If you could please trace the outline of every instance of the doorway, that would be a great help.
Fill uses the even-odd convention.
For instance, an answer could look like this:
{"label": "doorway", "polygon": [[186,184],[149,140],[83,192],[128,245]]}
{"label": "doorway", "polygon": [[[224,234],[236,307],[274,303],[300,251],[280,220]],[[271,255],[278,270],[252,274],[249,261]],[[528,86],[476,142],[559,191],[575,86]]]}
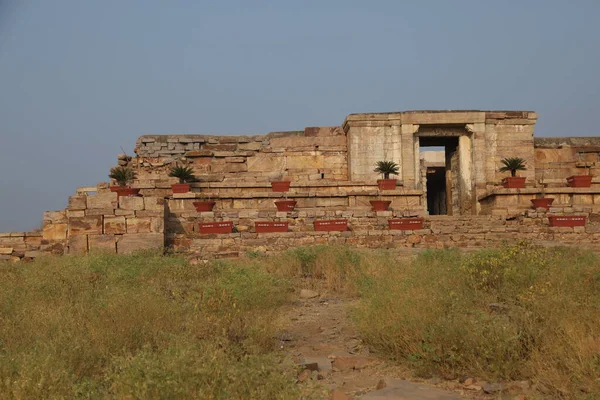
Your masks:
{"label": "doorway", "polygon": [[429,215],[453,215],[454,211],[460,212],[457,205],[459,196],[458,190],[459,184],[457,179],[458,175],[457,171],[458,167],[457,151],[458,147],[458,137],[454,136],[419,136],[419,148],[421,161],[422,175],[425,181],[424,188],[426,193],[427,209]]}

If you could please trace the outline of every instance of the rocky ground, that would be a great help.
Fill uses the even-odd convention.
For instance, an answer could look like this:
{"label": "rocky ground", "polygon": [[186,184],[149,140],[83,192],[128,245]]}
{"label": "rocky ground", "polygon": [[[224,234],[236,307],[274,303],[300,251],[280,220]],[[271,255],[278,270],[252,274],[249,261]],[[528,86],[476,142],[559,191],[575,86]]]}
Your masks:
{"label": "rocky ground", "polygon": [[277,335],[283,350],[297,363],[305,367],[298,377],[298,382],[320,383],[331,391],[329,397],[335,400],[359,399],[368,400],[414,400],[435,399],[446,400],[467,398],[472,399],[523,399],[534,398],[527,395],[530,390],[528,382],[494,383],[483,382],[473,378],[450,381],[443,380],[435,377],[427,380],[418,378],[412,375],[410,370],[386,361],[374,354],[363,344],[352,325],[347,313],[353,301],[327,296],[311,290],[303,289],[299,294],[298,301],[284,314],[283,329]]}

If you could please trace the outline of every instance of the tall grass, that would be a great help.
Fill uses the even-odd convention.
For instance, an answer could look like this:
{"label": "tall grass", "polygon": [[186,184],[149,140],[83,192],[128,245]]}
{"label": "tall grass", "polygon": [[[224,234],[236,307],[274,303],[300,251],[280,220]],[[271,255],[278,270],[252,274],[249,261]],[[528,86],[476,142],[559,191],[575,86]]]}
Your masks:
{"label": "tall grass", "polygon": [[553,397],[579,398],[585,393],[600,395],[600,261],[595,254],[565,248],[547,249],[522,244],[497,250],[485,250],[468,255],[453,251],[428,251],[419,256],[416,261],[402,266],[389,265],[387,272],[363,285],[361,306],[354,313],[355,320],[365,340],[383,354],[409,364],[422,374],[437,374],[447,378],[472,376],[493,380],[532,380]]}
{"label": "tall grass", "polygon": [[245,266],[216,262],[203,267],[190,266],[183,259],[150,253],[128,256],[98,255],[87,257],[42,258],[30,264],[3,264],[0,268],[0,397],[20,399],[39,398],[132,398],[281,399],[298,398],[300,389],[296,384],[296,368],[281,363],[274,351],[274,334],[277,309],[287,301],[290,293],[290,282],[254,266]]}

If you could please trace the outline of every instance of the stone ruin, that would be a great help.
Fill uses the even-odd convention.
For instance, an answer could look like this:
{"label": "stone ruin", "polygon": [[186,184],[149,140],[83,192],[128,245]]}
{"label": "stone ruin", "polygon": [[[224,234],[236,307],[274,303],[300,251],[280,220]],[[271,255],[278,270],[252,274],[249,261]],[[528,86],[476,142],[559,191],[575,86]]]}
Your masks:
{"label": "stone ruin", "polygon": [[[584,245],[593,248],[600,246],[600,182],[596,176],[600,160],[600,137],[534,138],[534,130],[538,115],[530,111],[405,111],[407,112],[350,114],[340,127],[308,127],[301,131],[279,132],[253,136],[175,135],[144,135],[139,138],[132,156],[119,155],[118,165],[134,167],[138,177],[132,186],[140,189],[141,197],[117,197],[106,183],[79,189],[71,196],[66,210],[46,212],[42,231],[0,233],[0,259],[31,259],[43,252],[77,254],[99,251],[122,253],[143,249],[166,249],[203,259],[279,251],[299,245],[338,244],[375,248],[422,247],[482,247],[520,240],[546,244]],[[507,173],[498,172],[504,157],[521,157],[528,167],[520,175],[526,178],[526,187],[518,189],[503,188],[500,183]],[[373,165],[380,160],[394,160],[399,166],[396,189],[379,191]],[[190,193],[173,194],[170,185],[178,181],[167,174],[173,165],[191,165],[197,178]],[[234,227],[231,233],[203,234],[198,227],[207,223],[228,223]],[[593,175],[591,188],[567,187],[566,177],[582,174]],[[421,223],[412,229],[393,229],[390,221],[407,216],[422,218]],[[584,217],[582,226],[550,226],[553,217]],[[216,201],[214,211],[197,212],[192,203],[206,196]],[[531,200],[543,194],[555,199],[550,209],[532,209]],[[282,212],[275,210],[274,201],[282,198],[293,199],[298,203],[293,211]],[[272,192],[270,183],[275,180],[292,181],[289,193]],[[255,227],[265,222],[277,222],[284,231],[261,233]],[[324,220],[341,224],[342,230],[318,230],[314,224]],[[369,201],[378,199],[390,201],[389,211],[373,211]]]}

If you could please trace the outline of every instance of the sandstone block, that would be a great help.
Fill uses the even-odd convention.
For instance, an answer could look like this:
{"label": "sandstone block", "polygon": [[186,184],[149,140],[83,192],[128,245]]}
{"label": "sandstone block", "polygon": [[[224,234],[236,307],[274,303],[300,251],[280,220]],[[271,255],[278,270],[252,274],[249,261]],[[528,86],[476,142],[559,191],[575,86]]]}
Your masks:
{"label": "sandstone block", "polygon": [[109,216],[114,215],[114,213],[115,209],[111,208],[101,209],[102,208],[98,208],[94,209],[87,209],[84,211],[84,215],[87,216],[102,216],[106,215]]}
{"label": "sandstone block", "polygon": [[211,164],[211,172],[218,173],[229,173],[244,172],[248,171],[248,166],[244,163],[227,163],[223,164]]}
{"label": "sandstone block", "polygon": [[87,209],[113,209],[117,208],[117,194],[113,192],[108,192],[104,193],[93,195],[87,197]]}
{"label": "sandstone block", "polygon": [[61,241],[66,240],[67,236],[67,230],[68,226],[65,222],[60,224],[45,224],[43,230],[42,234],[43,239],[51,242],[56,241]]}
{"label": "sandstone block", "polygon": [[68,242],[68,253],[77,255],[86,254],[88,250],[88,235],[80,235],[78,236],[70,236]]}
{"label": "sandstone block", "polygon": [[139,234],[126,234],[117,239],[117,252],[120,254],[130,253],[138,250],[153,249],[164,249],[164,235],[161,233],[141,233]]}
{"label": "sandstone block", "polygon": [[151,226],[151,218],[147,217],[142,218],[127,218],[126,223],[126,227],[127,233],[149,233],[152,231]]}
{"label": "sandstone block", "polygon": [[66,223],[66,212],[64,211],[46,211],[44,214],[43,220],[46,224],[46,222],[55,223]]}
{"label": "sandstone block", "polygon": [[67,210],[66,214],[67,216],[67,218],[80,218],[85,216],[85,211],[83,210]]}
{"label": "sandstone block", "polygon": [[103,229],[103,233],[109,235],[118,234],[122,234],[126,233],[126,221],[124,216],[108,216],[104,218]]}
{"label": "sandstone block", "polygon": [[262,147],[262,143],[260,142],[251,142],[247,143],[241,143],[238,145],[238,149],[240,150],[253,151],[259,151]]}
{"label": "sandstone block", "polygon": [[1,249],[0,247],[0,254],[3,255],[11,255],[13,251],[13,248],[6,247],[2,247]]}
{"label": "sandstone block", "polygon": [[146,210],[159,211],[163,211],[165,207],[166,202],[164,198],[156,197],[143,197],[144,203],[144,209]]}
{"label": "sandstone block", "polygon": [[144,197],[130,196],[119,197],[119,207],[120,209],[129,210],[143,210],[144,208]]}
{"label": "sandstone block", "polygon": [[69,236],[81,235],[88,234],[102,234],[102,216],[87,216],[82,218],[73,218],[69,220],[69,224],[68,228],[69,232]]}
{"label": "sandstone block", "polygon": [[249,157],[246,162],[248,170],[248,172],[264,172],[277,173],[283,170],[285,164],[285,158],[280,156],[255,155],[254,157]]}
{"label": "sandstone block", "polygon": [[133,210],[129,210],[115,209],[115,215],[118,216],[133,216],[135,215],[135,211]]}
{"label": "sandstone block", "polygon": [[87,196],[83,195],[79,195],[75,196],[70,196],[68,202],[68,210],[85,210],[87,207]]}
{"label": "sandstone block", "polygon": [[88,245],[90,253],[93,252],[100,252],[98,251],[116,253],[116,239],[114,235],[110,234],[105,234],[101,235],[88,235]]}

